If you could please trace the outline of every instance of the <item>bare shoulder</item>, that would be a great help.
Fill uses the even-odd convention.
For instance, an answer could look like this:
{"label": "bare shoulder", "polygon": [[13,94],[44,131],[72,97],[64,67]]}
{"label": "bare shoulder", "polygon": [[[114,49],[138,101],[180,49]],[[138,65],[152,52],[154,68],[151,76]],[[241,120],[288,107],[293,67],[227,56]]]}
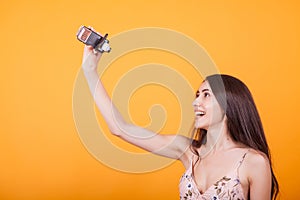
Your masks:
{"label": "bare shoulder", "polygon": [[264,167],[268,167],[268,168],[270,167],[269,163],[269,159],[268,159],[267,155],[266,155],[263,153],[257,150],[251,149],[248,152],[246,158],[247,156],[246,162],[248,166],[249,164],[249,167],[253,167],[254,166],[258,167],[259,166]]}
{"label": "bare shoulder", "polygon": [[270,163],[268,157],[263,153],[259,151],[252,149],[250,149],[245,158],[244,169],[248,179],[249,183],[251,183],[256,180],[258,180],[262,178],[268,178],[271,176],[271,172]]}

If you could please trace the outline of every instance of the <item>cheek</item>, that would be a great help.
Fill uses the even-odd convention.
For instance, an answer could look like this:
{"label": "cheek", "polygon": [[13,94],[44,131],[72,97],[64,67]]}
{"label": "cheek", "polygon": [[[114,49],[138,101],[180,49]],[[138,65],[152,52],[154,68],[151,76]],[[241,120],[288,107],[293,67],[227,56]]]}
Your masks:
{"label": "cheek", "polygon": [[210,109],[209,115],[210,115],[211,120],[216,121],[218,121],[223,120],[224,116],[224,112],[223,111],[217,102],[214,102],[213,106]]}

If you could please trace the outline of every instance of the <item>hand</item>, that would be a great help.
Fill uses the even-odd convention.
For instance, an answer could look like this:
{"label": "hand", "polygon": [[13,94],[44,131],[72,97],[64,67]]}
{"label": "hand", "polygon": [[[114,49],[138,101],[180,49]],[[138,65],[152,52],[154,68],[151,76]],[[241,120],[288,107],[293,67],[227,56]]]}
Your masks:
{"label": "hand", "polygon": [[99,52],[94,50],[92,46],[85,46],[84,49],[82,63],[82,67],[84,71],[92,71],[97,69],[98,63],[102,55],[103,54]]}

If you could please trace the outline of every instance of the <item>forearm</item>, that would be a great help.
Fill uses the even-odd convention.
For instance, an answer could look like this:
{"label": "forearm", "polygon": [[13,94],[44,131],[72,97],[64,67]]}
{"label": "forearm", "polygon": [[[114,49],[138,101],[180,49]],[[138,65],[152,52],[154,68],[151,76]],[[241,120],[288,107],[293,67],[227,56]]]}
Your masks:
{"label": "forearm", "polygon": [[111,132],[116,135],[120,135],[126,124],[126,123],[121,115],[111,100],[100,79],[96,69],[94,70],[84,70],[84,74],[86,78],[86,80],[89,86],[90,91],[98,108],[106,122]]}
{"label": "forearm", "polygon": [[101,54],[93,52],[93,48],[89,46],[85,46],[83,56],[82,68],[91,93],[97,106],[108,126],[110,130],[113,134],[118,136],[128,142],[134,145],[142,148],[151,152],[154,152],[160,155],[172,158],[178,159],[186,149],[187,139],[183,137],[176,137],[176,135],[161,135],[146,129],[134,125],[126,122],[125,121],[113,103],[107,92],[104,87],[99,77],[97,70],[97,66],[99,61],[101,57]]}

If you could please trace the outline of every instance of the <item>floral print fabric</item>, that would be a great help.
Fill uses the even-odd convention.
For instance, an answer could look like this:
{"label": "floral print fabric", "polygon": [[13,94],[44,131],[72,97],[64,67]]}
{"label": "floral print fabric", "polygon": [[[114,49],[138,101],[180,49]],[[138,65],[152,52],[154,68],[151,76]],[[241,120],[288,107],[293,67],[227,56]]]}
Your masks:
{"label": "floral print fabric", "polygon": [[[238,168],[231,174],[227,175],[223,177],[211,186],[203,193],[201,194],[197,187],[197,186],[193,178],[192,170],[193,170],[192,160],[190,166],[186,171],[181,177],[179,186],[180,190],[180,200],[245,200],[242,189],[240,181],[238,177],[238,173],[237,172]],[[246,154],[245,154],[242,160],[238,163],[241,164]]]}

